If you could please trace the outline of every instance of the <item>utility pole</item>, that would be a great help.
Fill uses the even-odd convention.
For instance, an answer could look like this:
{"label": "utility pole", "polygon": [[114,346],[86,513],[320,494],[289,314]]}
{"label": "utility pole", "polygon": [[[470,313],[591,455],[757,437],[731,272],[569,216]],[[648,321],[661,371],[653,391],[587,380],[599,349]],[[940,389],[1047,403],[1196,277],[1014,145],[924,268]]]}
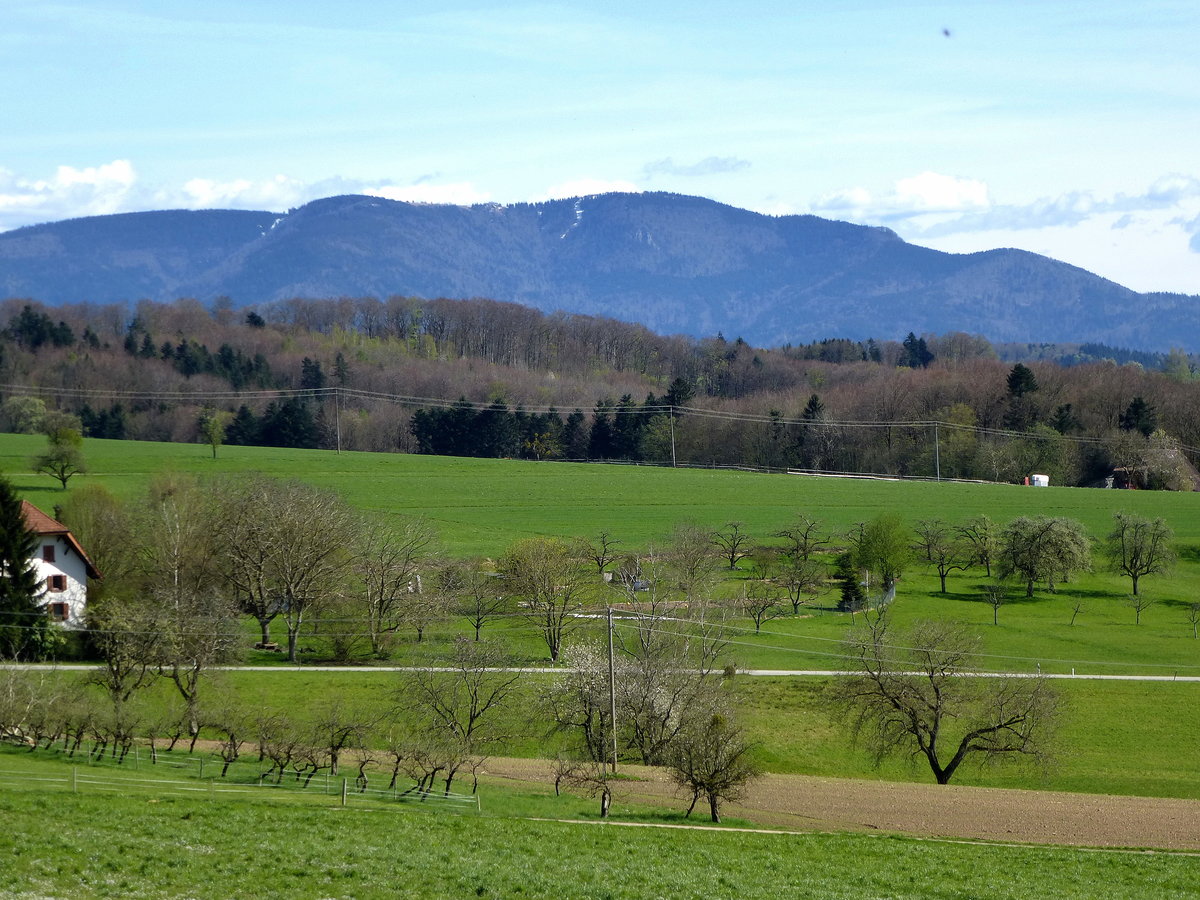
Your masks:
{"label": "utility pole", "polygon": [[340,388],[335,388],[335,420],[336,442],[336,452],[339,456],[341,451],[340,432]]}
{"label": "utility pole", "polygon": [[670,413],[671,452],[672,460],[672,467],[676,467],[675,429],[674,428],[674,408],[672,405]]}
{"label": "utility pole", "polygon": [[611,764],[613,775],[617,770],[617,741],[616,718],[615,673],[613,627],[613,613],[612,606],[607,606],[609,684],[610,702],[610,730],[612,735],[611,758]]}
{"label": "utility pole", "polygon": [[934,423],[935,463],[935,468],[936,480],[940,482],[940,451],[938,433],[938,427],[937,423]]}

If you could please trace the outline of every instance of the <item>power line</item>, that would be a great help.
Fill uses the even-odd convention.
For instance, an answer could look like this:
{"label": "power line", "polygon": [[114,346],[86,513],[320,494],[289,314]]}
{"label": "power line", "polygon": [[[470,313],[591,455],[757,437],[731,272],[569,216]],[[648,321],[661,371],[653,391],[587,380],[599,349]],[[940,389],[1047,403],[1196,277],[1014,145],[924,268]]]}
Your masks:
{"label": "power line", "polygon": [[[616,404],[569,403],[564,405],[520,405],[510,410],[503,404],[506,411],[543,415],[561,413],[568,408],[589,409],[600,414],[643,416],[672,415],[727,422],[821,429],[945,429],[991,437],[1040,441],[1059,440],[1082,445],[1104,445],[1106,439],[1057,433],[1050,434],[961,424],[934,419],[894,420],[888,421],[809,419],[665,404],[623,406]],[[425,397],[342,387],[264,389],[260,390],[137,391],[52,387],[8,383],[0,385],[0,391],[27,396],[159,402],[257,401],[296,398],[329,399],[356,399],[410,407],[470,410],[477,413],[496,409],[496,403],[437,397]],[[1200,454],[1200,448],[1180,444],[1178,449],[1191,454]]]}

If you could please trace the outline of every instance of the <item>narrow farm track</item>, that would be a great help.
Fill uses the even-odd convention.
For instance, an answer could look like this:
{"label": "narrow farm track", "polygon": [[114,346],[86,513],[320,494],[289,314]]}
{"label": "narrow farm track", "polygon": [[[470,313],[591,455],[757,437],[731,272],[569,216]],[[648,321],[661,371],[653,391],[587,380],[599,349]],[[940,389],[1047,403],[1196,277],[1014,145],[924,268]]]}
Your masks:
{"label": "narrow farm track", "polygon": [[[1195,683],[1200,682],[1200,675],[1178,675],[1174,673],[1159,675],[1135,674],[1093,674],[986,672],[962,673],[968,677],[990,678],[1011,677],[1024,678],[1043,677],[1054,680],[1097,681],[1129,681]],[[236,672],[273,673],[288,672],[311,674],[315,672],[346,673],[366,673],[426,671],[445,672],[458,671],[452,668],[417,666],[349,666],[325,665],[293,666],[232,666],[213,666],[214,670]],[[738,669],[738,675],[754,677],[835,677],[847,675],[847,671],[831,669]],[[17,667],[34,670],[95,671],[97,664],[65,663],[61,664],[0,663],[0,668]],[[571,670],[564,667],[532,666],[491,668],[485,671],[557,675]]]}
{"label": "narrow farm track", "polygon": [[[743,801],[725,806],[728,816],[748,819],[763,825],[797,830],[887,832],[934,838],[1091,847],[1200,851],[1200,801],[1188,800],[838,779],[791,775],[767,775],[749,788]],[[667,804],[680,802],[665,773],[651,768],[628,766],[621,771],[638,779],[615,782],[616,801]],[[552,767],[548,760],[493,758],[483,768],[488,778],[530,784],[553,785]],[[707,821],[699,812],[697,825]]]}

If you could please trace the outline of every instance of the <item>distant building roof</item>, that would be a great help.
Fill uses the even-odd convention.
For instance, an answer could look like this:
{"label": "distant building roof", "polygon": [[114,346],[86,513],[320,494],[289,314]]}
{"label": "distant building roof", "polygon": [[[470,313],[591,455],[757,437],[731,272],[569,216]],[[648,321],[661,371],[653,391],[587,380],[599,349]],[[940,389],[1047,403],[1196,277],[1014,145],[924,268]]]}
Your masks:
{"label": "distant building roof", "polygon": [[84,561],[89,577],[96,578],[102,577],[99,572],[77,540],[67,527],[42,511],[26,500],[21,500],[22,514],[28,529],[33,533],[40,536],[58,536],[63,538],[79,555]]}

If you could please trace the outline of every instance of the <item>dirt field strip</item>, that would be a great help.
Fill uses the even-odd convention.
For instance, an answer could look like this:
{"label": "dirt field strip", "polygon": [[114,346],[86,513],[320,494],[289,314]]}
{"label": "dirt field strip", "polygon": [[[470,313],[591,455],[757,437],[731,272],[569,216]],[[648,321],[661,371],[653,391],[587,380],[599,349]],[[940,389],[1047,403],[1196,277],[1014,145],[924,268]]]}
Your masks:
{"label": "dirt field strip", "polygon": [[[886,832],[928,838],[1004,844],[1044,844],[1079,847],[1200,851],[1200,801],[1188,800],[854,780],[790,775],[769,775],[752,785],[741,802],[726,805],[727,815],[795,831]],[[627,765],[622,771],[638,780],[615,782],[615,800],[672,806],[681,804],[674,787],[660,770]],[[552,765],[545,760],[498,758],[487,760],[485,774],[505,780],[552,786]]]}
{"label": "dirt field strip", "polygon": [[[928,843],[1033,850],[1060,850],[1065,849],[1075,852],[1148,856],[1158,855],[1200,858],[1200,852],[1187,851],[1112,847],[1094,847],[1048,844],[1039,844],[925,837],[905,834],[908,839]],[[665,823],[631,822],[595,819],[589,820],[534,817],[524,817],[528,821],[546,822],[573,825],[590,825],[641,828],[675,829],[759,834],[781,836],[801,836],[839,833],[835,832],[783,830],[711,825],[697,825]]]}

